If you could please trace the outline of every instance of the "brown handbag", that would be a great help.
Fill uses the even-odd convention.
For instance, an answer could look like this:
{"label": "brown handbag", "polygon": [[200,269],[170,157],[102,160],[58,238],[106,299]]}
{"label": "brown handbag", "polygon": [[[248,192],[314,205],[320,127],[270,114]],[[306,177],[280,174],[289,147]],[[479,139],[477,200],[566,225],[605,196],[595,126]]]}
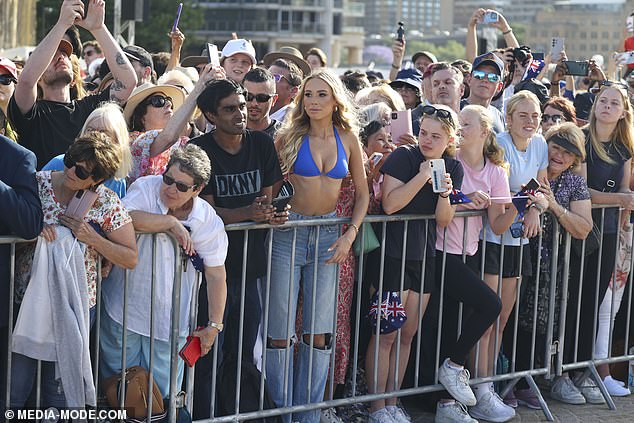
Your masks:
{"label": "brown handbag", "polygon": [[[125,370],[125,395],[124,408],[127,412],[127,418],[141,419],[147,417],[147,412],[149,405],[148,389],[149,375],[148,371],[144,368],[140,366],[133,366]],[[119,373],[110,377],[102,382],[102,387],[111,408],[118,409],[120,405],[120,392],[121,374]],[[155,381],[153,381],[152,398],[152,416],[161,414],[165,414],[163,399],[159,389]]]}

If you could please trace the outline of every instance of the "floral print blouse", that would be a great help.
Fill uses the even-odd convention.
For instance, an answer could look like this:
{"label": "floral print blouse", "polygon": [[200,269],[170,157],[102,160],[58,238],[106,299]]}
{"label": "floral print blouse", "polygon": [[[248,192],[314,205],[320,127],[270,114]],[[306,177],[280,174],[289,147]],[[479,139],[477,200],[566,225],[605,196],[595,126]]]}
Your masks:
{"label": "floral print blouse", "polygon": [[[86,216],[85,220],[96,225],[106,234],[110,233],[133,221],[115,193],[101,184],[97,189],[98,197]],[[66,207],[58,202],[54,193],[51,181],[51,171],[39,171],[36,175],[45,224],[56,226],[59,225],[59,217],[64,214]],[[36,245],[32,243],[23,249],[18,260],[21,272],[15,272],[25,275],[20,281],[16,280],[16,302],[20,303],[26,289],[30,275]],[[85,260],[90,308],[96,304],[97,265],[101,255],[93,248],[88,246],[85,250]]]}
{"label": "floral print blouse", "polygon": [[178,142],[174,143],[170,148],[154,157],[150,157],[150,146],[162,130],[151,130],[143,133],[135,131],[130,133],[130,148],[132,156],[132,168],[128,176],[130,184],[140,177],[151,175],[162,175],[166,168],[171,155],[171,151],[187,143],[190,139],[185,136],[181,136]]}

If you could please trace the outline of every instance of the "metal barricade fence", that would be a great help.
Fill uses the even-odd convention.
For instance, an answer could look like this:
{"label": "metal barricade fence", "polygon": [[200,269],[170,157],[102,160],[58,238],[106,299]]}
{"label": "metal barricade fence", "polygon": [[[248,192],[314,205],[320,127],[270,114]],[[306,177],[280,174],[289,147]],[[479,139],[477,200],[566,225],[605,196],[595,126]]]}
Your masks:
{"label": "metal barricade fence", "polygon": [[[439,258],[441,277],[437,280],[426,280],[421,275],[421,289],[426,283],[435,285],[440,298],[437,315],[426,314],[419,317],[409,360],[413,376],[409,378],[407,386],[400,389],[376,393],[360,392],[356,377],[359,369],[364,367],[361,361],[366,352],[360,349],[361,329],[367,310],[362,310],[362,297],[368,294],[363,270],[369,257],[362,254],[358,258],[357,268],[362,270],[357,272],[353,288],[357,298],[356,305],[351,314],[355,329],[350,335],[351,349],[348,377],[351,381],[350,395],[343,398],[334,399],[334,389],[330,389],[326,398],[312,403],[293,405],[289,403],[284,407],[265,409],[266,363],[267,334],[269,329],[271,260],[267,260],[266,274],[261,280],[262,306],[261,327],[262,341],[261,372],[259,382],[259,396],[256,409],[241,410],[240,397],[242,379],[241,371],[244,354],[238,352],[235,380],[236,385],[233,412],[226,415],[218,415],[216,401],[225,386],[217,386],[217,374],[215,370],[210,381],[213,401],[209,399],[210,418],[202,421],[225,422],[277,416],[382,399],[422,394],[444,390],[438,382],[438,369],[442,362],[441,349],[443,330],[443,316],[445,280],[445,250]],[[580,328],[578,321],[581,313],[581,294],[576,304],[569,304],[567,294],[569,287],[575,281],[569,280],[571,249],[571,236],[567,233],[560,233],[559,225],[555,225],[552,240],[551,273],[547,311],[548,316],[545,336],[537,333],[538,294],[540,282],[539,271],[530,281],[537,286],[532,310],[533,322],[530,332],[530,358],[528,368],[517,368],[515,355],[517,351],[519,314],[518,307],[508,320],[512,340],[509,369],[497,369],[493,375],[480,375],[475,371],[471,383],[495,382],[508,381],[502,393],[508,392],[518,380],[524,378],[529,386],[537,395],[543,410],[549,421],[554,419],[533,378],[538,376],[549,378],[576,369],[585,369],[584,377],[592,373],[610,407],[614,409],[614,404],[608,394],[596,369],[597,365],[626,361],[634,358],[628,352],[632,291],[632,271],[628,275],[627,302],[627,321],[623,354],[613,355],[610,347],[607,358],[577,360],[576,344],[572,360],[564,360],[564,352],[569,348],[564,341],[571,324],[567,314],[567,307],[574,306],[577,318],[574,329],[574,339],[578,339],[580,330],[596,333],[599,305],[603,298],[594,297],[593,328]],[[181,256],[181,250],[176,241],[170,237],[174,252],[174,265],[175,277],[172,295],[172,314],[170,336],[170,358],[169,412],[168,421],[176,422],[177,406],[185,405],[191,411],[194,391],[194,368],[187,368],[185,383],[187,395],[182,405],[178,394],[182,388],[177,385],[178,363],[178,342],[180,331],[179,325],[182,269],[186,259]],[[380,243],[380,258],[378,280],[378,298],[382,299],[387,225],[393,222],[402,222],[402,245],[407,246],[408,226],[414,221],[422,221],[427,227],[434,216],[404,215],[384,216],[368,215],[363,222],[378,225],[377,237]],[[273,231],[280,228],[261,224],[242,223],[226,226],[227,231],[244,231],[243,260],[241,283],[241,292],[245,292],[247,282],[247,269],[249,265],[248,248],[249,232],[264,228],[268,233],[262,254],[270,258],[273,248]],[[290,221],[284,225],[284,229],[292,232],[292,245],[295,252],[298,230],[314,227],[316,248],[318,248],[320,229],[332,225],[340,227],[350,220],[345,218]],[[313,326],[316,313],[332,313],[332,344],[330,348],[328,379],[331,388],[334,383],[334,374],[337,325],[336,306],[331,310],[321,310],[313,300],[312,322],[302,322]],[[238,340],[238,351],[242,351],[244,320],[249,311],[245,309],[245,300],[243,295],[240,300],[238,320],[224,321],[228,326],[237,324]],[[15,258],[15,244],[24,240],[8,237],[0,237],[0,244],[11,244],[10,299],[14,294]],[[196,318],[199,281],[192,286],[190,313],[190,331],[196,327]],[[150,377],[150,393],[153,374],[154,336],[155,319],[150,319],[149,347],[150,353],[149,373]],[[561,283],[561,295],[558,333],[554,333],[556,283]],[[4,399],[10,405],[11,356],[9,352],[7,362]],[[123,328],[128,328],[127,313],[128,307],[127,270],[123,298]],[[97,296],[95,327],[99,329],[101,313],[101,281],[99,276]],[[464,219],[466,232],[470,217],[481,216],[486,220],[486,215],[480,212],[459,212],[454,219]],[[218,341],[211,352],[213,369],[220,368]],[[100,348],[96,348],[93,370],[97,382],[99,372]],[[153,234],[152,270],[156,262],[166,258],[156,256],[156,234]],[[397,333],[395,362],[400,362],[400,329]],[[288,376],[292,359],[291,355],[287,355],[284,361],[284,375]],[[379,364],[377,353],[367,361],[374,369],[374,375]],[[400,285],[403,289],[405,259],[404,253],[401,259]],[[36,407],[40,397],[39,385],[41,372],[38,367],[36,386]],[[151,280],[152,286],[151,308],[157,293],[154,286],[156,276],[153,272]],[[289,378],[285,377],[285,401],[290,394],[291,386]],[[122,363],[126,363],[126,338],[122,337]],[[423,331],[423,325],[434,322],[431,339],[428,333]],[[9,328],[13,323],[13,301],[9,301]],[[289,283],[292,283],[291,272],[296,258],[293,252],[289,265]],[[295,319],[288,315],[286,323],[288,332],[296,333],[290,324]],[[558,280],[557,268],[559,261],[563,262],[563,276]],[[460,305],[457,338],[462,325],[463,309]],[[529,252],[527,247],[521,247],[520,264]],[[310,347],[309,360],[311,370],[313,355],[321,352]],[[482,242],[481,255],[482,265],[486,252],[486,242]],[[381,334],[377,323],[374,342],[378,344]],[[611,318],[609,326],[609,344],[611,347],[613,325]],[[478,343],[474,349],[475,363],[478,363],[478,353],[481,347]],[[500,270],[504,260],[505,248],[500,249]],[[310,292],[303,292],[304,297],[309,294],[315,299],[317,286]],[[517,289],[515,305],[521,302],[521,290]],[[94,345],[99,345],[99,330],[95,330]],[[335,300],[339,293],[339,277],[336,277]],[[495,331],[495,349],[502,343]],[[309,370],[307,387],[309,391],[313,376]],[[358,234],[362,246],[366,233],[362,231]],[[367,383],[376,389],[377,381],[376,377]],[[431,257],[431,251],[425,247],[424,258]],[[307,345],[312,346],[316,338],[311,335]],[[536,268],[540,268],[541,255],[537,256]],[[580,257],[580,269],[584,268],[584,257]],[[536,241],[541,250],[542,235]],[[518,289],[523,281],[521,276],[517,279]],[[502,279],[500,275],[497,290],[501,289]],[[9,330],[8,347],[10,352],[11,334]],[[150,412],[153,406],[151,397],[149,401]],[[316,267],[311,276],[318,276]],[[599,255],[604,246],[599,243]],[[609,263],[610,268],[615,269],[615,263]],[[596,288],[598,293],[599,280],[597,276]],[[599,266],[609,265],[599,261]],[[418,306],[422,307],[423,295]],[[485,268],[481,266],[481,278]],[[293,296],[288,296],[290,305]],[[542,357],[536,352],[541,349]],[[400,382],[397,375],[395,384]],[[433,360],[429,360],[430,350]],[[122,364],[122,377],[125,371]],[[463,261],[467,258],[463,252]],[[122,383],[122,392],[126,387]],[[583,277],[582,269],[579,277]],[[289,293],[293,288],[289,285]]]}

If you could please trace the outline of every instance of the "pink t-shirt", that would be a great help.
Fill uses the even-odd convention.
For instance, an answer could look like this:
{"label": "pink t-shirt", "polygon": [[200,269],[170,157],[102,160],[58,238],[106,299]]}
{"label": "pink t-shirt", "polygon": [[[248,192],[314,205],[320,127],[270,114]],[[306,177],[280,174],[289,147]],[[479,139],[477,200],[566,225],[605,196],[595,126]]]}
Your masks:
{"label": "pink t-shirt", "polygon": [[[486,158],[484,168],[479,171],[473,169],[461,159],[459,153],[456,158],[462,163],[464,171],[464,176],[461,190],[465,195],[479,190],[487,193],[491,197],[504,197],[507,199],[499,200],[492,200],[492,202],[500,203],[504,204],[509,203],[510,192],[507,172],[502,167],[495,165]],[[463,238],[465,218],[455,216],[447,228],[447,242],[446,244],[447,252],[453,254],[463,254]],[[480,232],[483,226],[483,222],[481,217],[468,217],[466,240],[465,246],[467,255],[472,256],[477,252]],[[443,247],[444,233],[444,229],[438,228],[437,234],[436,249],[442,251]],[[468,207],[462,206],[458,206],[457,211],[471,209]]]}

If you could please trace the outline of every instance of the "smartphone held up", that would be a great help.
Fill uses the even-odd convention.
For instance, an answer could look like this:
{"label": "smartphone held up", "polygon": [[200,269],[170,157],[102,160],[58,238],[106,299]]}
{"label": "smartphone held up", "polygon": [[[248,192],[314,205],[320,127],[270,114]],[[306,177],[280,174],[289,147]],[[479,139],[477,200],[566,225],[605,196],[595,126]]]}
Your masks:
{"label": "smartphone held up", "polygon": [[404,23],[400,21],[396,24],[398,24],[397,33],[397,37],[396,39],[402,43],[404,42],[405,34]]}

